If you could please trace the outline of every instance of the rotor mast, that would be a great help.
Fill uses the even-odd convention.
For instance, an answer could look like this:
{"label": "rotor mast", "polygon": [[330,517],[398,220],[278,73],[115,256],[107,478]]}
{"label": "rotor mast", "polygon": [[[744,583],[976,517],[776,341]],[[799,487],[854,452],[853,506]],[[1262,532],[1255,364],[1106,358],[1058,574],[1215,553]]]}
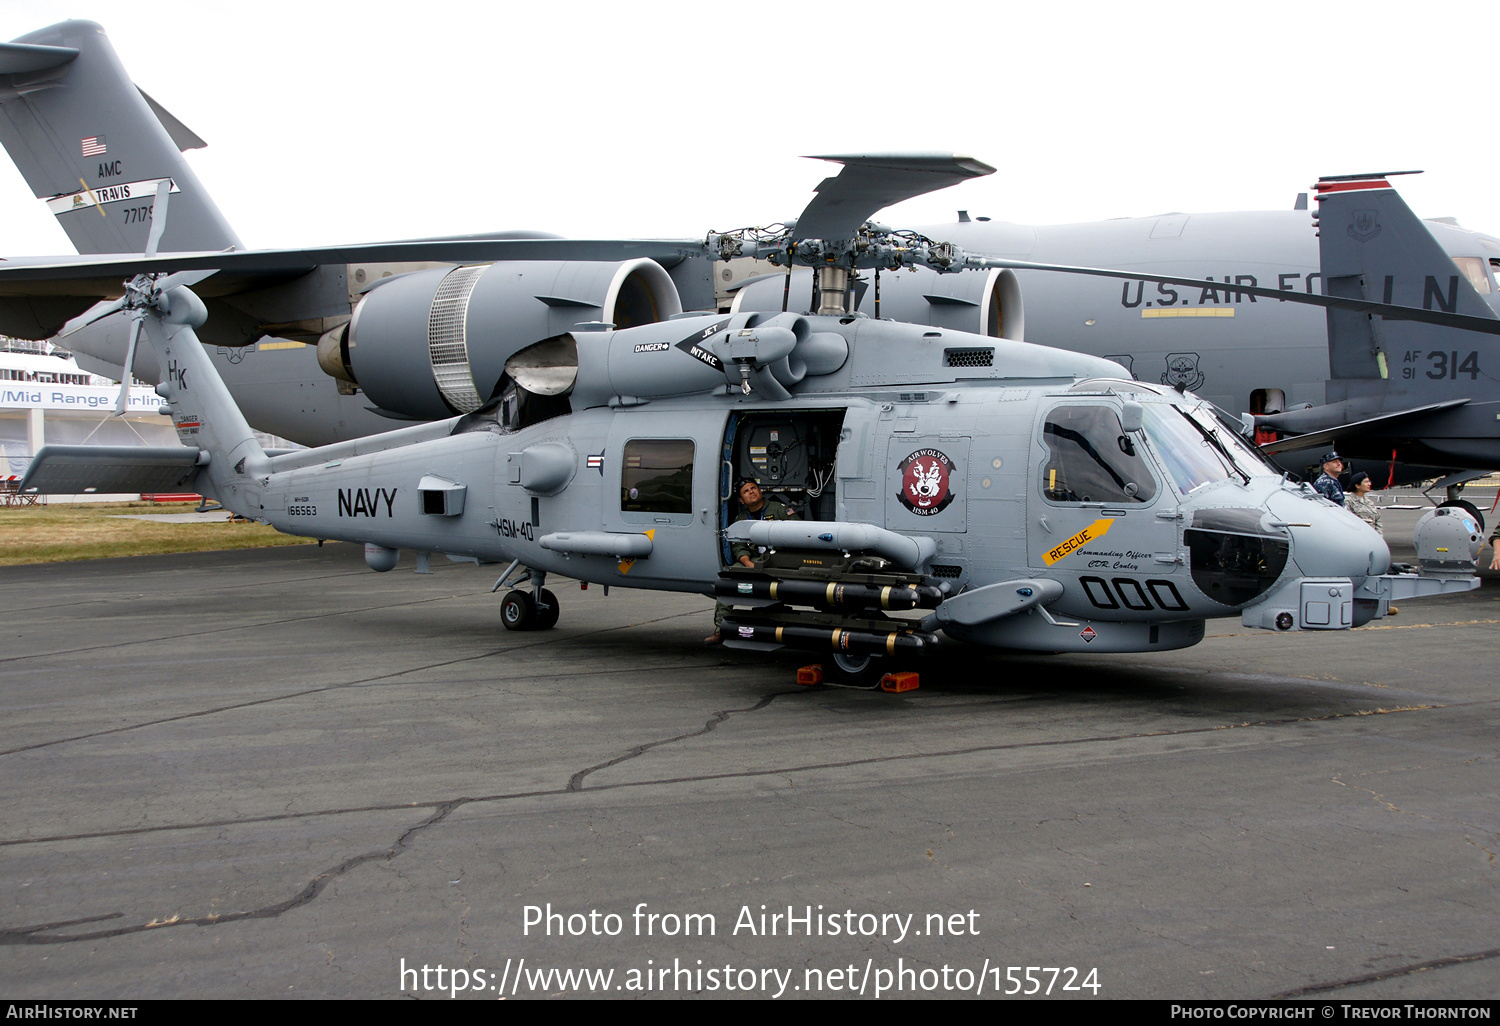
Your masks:
{"label": "rotor mast", "polygon": [[705,243],[725,261],[737,256],[753,256],[789,270],[796,265],[812,267],[814,275],[813,313],[840,317],[853,312],[853,288],[860,268],[894,269],[921,264],[942,271],[961,269],[962,255],[948,245],[871,222],[868,218],[889,205],[994,172],[994,168],[970,157],[948,154],[847,154],[816,157],[845,165],[839,174],[821,182],[814,197],[795,221],[762,229],[754,228],[725,233],[710,233]]}

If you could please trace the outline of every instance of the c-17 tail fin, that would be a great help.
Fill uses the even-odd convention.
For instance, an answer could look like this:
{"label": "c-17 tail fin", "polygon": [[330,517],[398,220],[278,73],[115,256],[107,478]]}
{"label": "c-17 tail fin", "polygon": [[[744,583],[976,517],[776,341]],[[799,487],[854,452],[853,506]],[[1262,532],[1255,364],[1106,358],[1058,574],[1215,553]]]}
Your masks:
{"label": "c-17 tail fin", "polygon": [[[1403,462],[1422,467],[1490,468],[1500,466],[1500,442],[1495,438],[1493,404],[1500,381],[1500,347],[1491,334],[1427,321],[1386,319],[1363,312],[1327,309],[1330,370],[1326,405],[1254,417],[1255,426],[1285,433],[1285,437],[1262,446],[1267,453],[1310,451],[1333,444],[1347,456]],[[1321,178],[1316,185],[1321,266],[1326,294],[1359,301],[1390,304],[1495,323],[1500,319],[1475,287],[1491,288],[1483,266],[1463,270],[1389,184],[1389,173]]]}
{"label": "c-17 tail fin", "polygon": [[146,249],[153,199],[160,181],[171,182],[172,220],[158,248],[163,252],[242,248],[239,241],[182,156],[182,149],[204,145],[194,134],[138,89],[129,77],[99,24],[70,20],[0,44],[0,140],[38,198],[45,201],[80,253],[140,253]]}
{"label": "c-17 tail fin", "polygon": [[[1389,173],[1321,178],[1316,184],[1321,268],[1326,294],[1490,319],[1497,317],[1465,274],[1388,182]],[[1412,403],[1452,398],[1452,383],[1471,383],[1480,376],[1481,355],[1462,367],[1469,354],[1495,350],[1494,339],[1443,326],[1412,321],[1376,321],[1368,315],[1331,309],[1327,311],[1332,382],[1329,403],[1368,391],[1368,386],[1339,387],[1341,381],[1389,379]],[[1427,352],[1458,353],[1459,366],[1441,367],[1427,365]],[[1476,268],[1477,280],[1488,290],[1489,283],[1483,268]]]}

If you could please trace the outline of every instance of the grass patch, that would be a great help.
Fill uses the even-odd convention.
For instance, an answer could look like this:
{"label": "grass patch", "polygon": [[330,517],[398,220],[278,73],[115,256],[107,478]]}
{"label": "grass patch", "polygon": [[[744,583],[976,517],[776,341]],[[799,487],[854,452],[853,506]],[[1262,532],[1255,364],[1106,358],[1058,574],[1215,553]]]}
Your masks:
{"label": "grass patch", "polygon": [[314,543],[312,539],[284,535],[267,526],[248,522],[168,523],[120,519],[120,515],[191,511],[192,504],[131,503],[96,503],[0,508],[0,566],[42,563],[152,554],[253,548]]}

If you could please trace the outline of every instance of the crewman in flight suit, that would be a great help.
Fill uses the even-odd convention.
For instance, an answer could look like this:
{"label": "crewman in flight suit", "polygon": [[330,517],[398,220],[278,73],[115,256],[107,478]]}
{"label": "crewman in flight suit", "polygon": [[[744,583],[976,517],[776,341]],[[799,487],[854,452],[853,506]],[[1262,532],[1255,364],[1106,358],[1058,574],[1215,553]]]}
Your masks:
{"label": "crewman in flight suit", "polygon": [[[775,521],[796,519],[795,513],[779,501],[766,499],[755,479],[743,478],[737,484],[737,493],[740,504],[740,511],[734,522],[746,520],[762,520]],[[731,550],[736,562],[746,567],[753,567],[757,556],[761,555],[763,551],[747,543],[736,543]],[[716,604],[714,622],[716,631],[703,640],[706,645],[721,644],[722,638],[719,627],[730,607],[721,602]]]}

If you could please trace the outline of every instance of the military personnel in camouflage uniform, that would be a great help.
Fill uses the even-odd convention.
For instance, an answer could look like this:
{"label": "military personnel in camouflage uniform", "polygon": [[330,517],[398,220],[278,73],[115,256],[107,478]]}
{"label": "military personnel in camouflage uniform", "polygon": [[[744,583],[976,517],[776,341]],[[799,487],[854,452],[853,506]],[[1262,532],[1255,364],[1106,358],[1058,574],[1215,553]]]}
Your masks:
{"label": "military personnel in camouflage uniform", "polygon": [[1373,484],[1368,473],[1360,472],[1351,477],[1351,490],[1345,495],[1346,508],[1368,524],[1384,537],[1381,510],[1367,494],[1373,490]]}
{"label": "military personnel in camouflage uniform", "polygon": [[1338,476],[1343,470],[1343,460],[1336,451],[1331,451],[1322,458],[1322,473],[1313,484],[1314,489],[1331,501],[1341,506],[1345,506],[1345,497]]}
{"label": "military personnel in camouflage uniform", "polygon": [[[734,522],[746,520],[762,520],[775,521],[796,519],[795,513],[779,501],[766,499],[756,481],[747,478],[740,481],[737,490],[741,509]],[[747,543],[736,543],[731,550],[734,560],[745,567],[754,567],[755,557],[760,554],[755,547]],[[729,608],[724,602],[716,603],[714,622],[715,632],[704,639],[705,644],[718,645],[722,639],[719,628]]]}

